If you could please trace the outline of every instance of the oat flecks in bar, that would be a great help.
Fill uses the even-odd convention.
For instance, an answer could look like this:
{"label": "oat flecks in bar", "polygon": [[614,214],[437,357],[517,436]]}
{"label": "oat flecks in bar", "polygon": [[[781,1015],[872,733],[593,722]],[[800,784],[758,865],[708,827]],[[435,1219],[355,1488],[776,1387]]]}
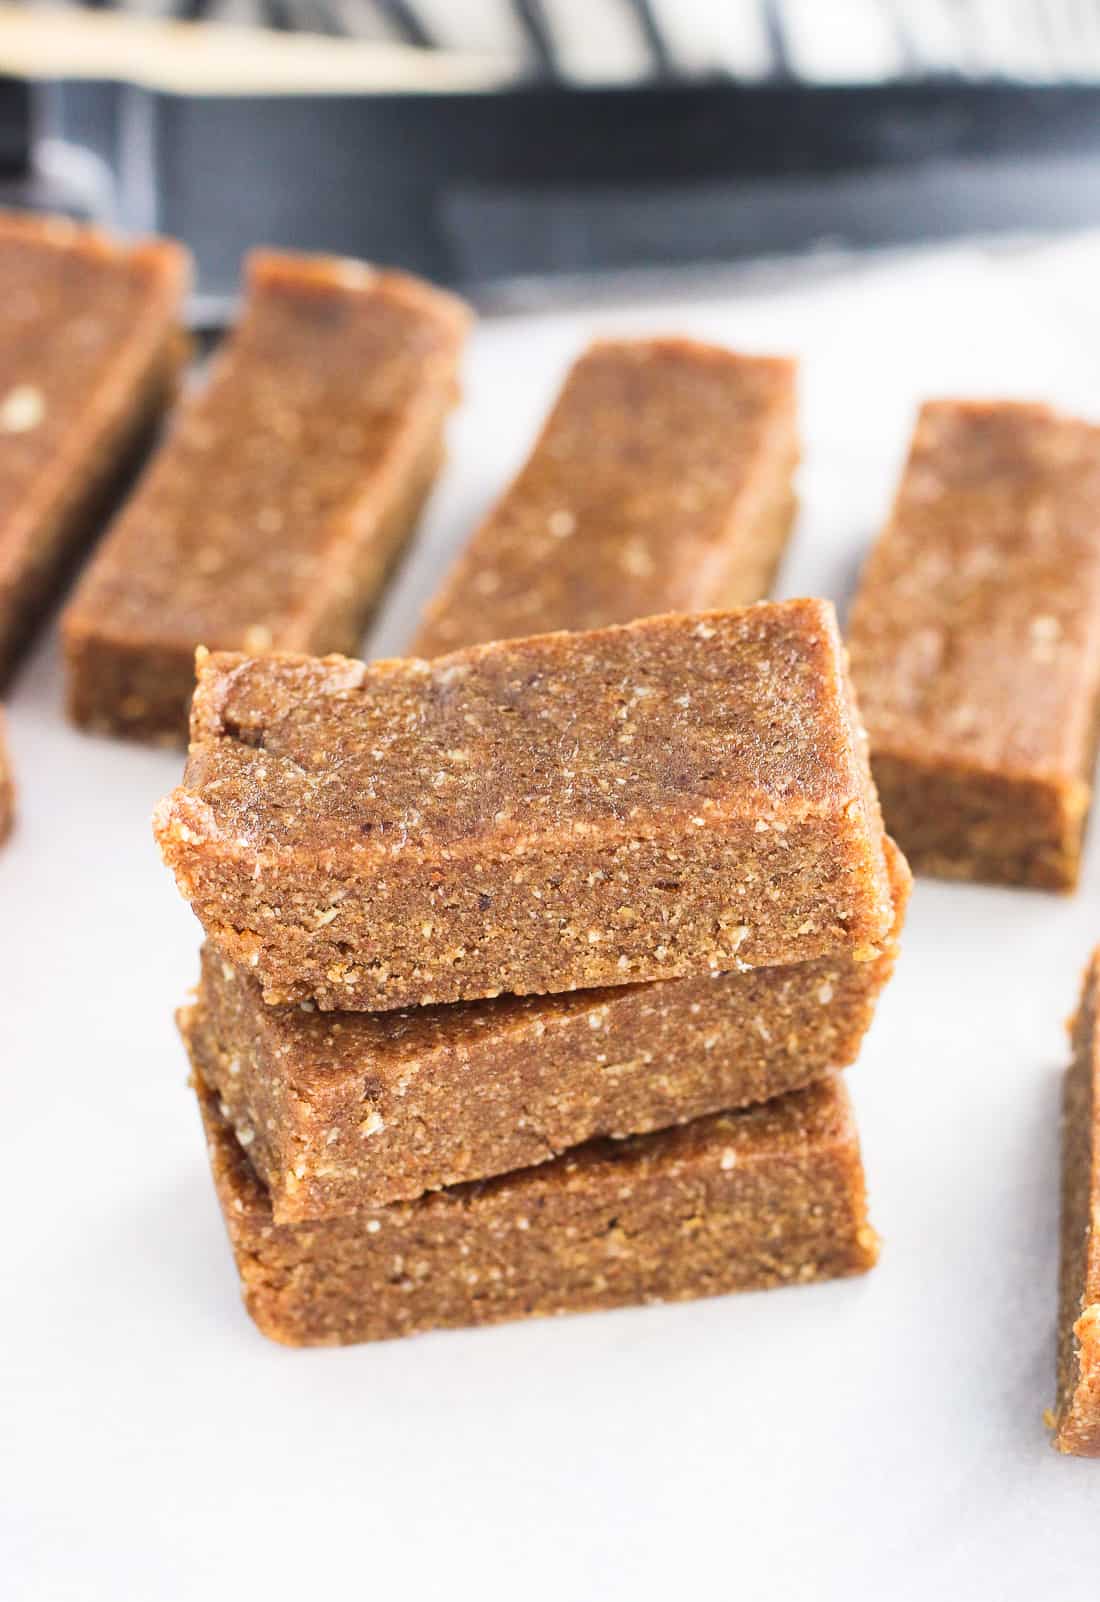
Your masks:
{"label": "oat flecks in bar", "polygon": [[879,1242],[868,1222],[862,1161],[846,1090],[836,1077],[752,1109],[694,1121],[678,1129],[582,1147],[541,1166],[326,1222],[287,1227],[274,1224],[269,1198],[202,1078],[206,1050],[201,1012],[180,1016],[192,1058],[217,1192],[238,1267],[246,1308],[264,1334],[289,1346],[345,1344],[548,1314],[587,1311],[805,1283],[864,1272],[875,1263]]}
{"label": "oat flecks in bar", "polygon": [[174,392],[184,348],[179,322],[190,280],[190,259],[181,245],[155,239],[131,244],[64,219],[0,213],[0,683],[8,676],[83,546],[88,544]]}
{"label": "oat flecks in bar", "polygon": [[1090,796],[1100,710],[1100,428],[1025,404],[940,401],[923,407],[891,519],[867,565],[849,627],[852,669],[871,743],[873,766],[888,826],[917,872],[1065,890],[1076,885]]}
{"label": "oat flecks in bar", "polygon": [[1100,1457],[1100,1039],[1097,1032],[1100,1015],[1100,951],[1095,952],[1086,971],[1080,1004],[1072,1028],[1074,1058],[1065,1080],[1063,1118],[1063,1164],[1057,1384],[1054,1445],[1066,1454]]}
{"label": "oat flecks in bar", "polygon": [[259,984],[206,946],[199,992],[208,1045],[203,1070],[271,1196],[276,1223],[303,1222],[417,1197],[426,1191],[537,1164],[598,1136],[641,1133],[764,1100],[803,1086],[854,1061],[881,990],[892,972],[910,882],[901,854],[891,851],[897,926],[880,959],[860,964],[840,953],[791,966],[542,997],[515,997],[383,1013],[330,1013],[264,1006]]}
{"label": "oat flecks in bar", "polygon": [[15,814],[15,785],[7,743],[5,723],[2,713],[0,713],[0,845],[11,835]]}
{"label": "oat flecks in bar", "polygon": [[459,300],[414,278],[345,261],[261,252],[250,258],[245,314],[214,362],[210,379],[183,407],[170,434],[112,529],[64,617],[70,715],[83,726],[145,738],[179,740],[185,736],[196,646],[241,650],[354,651],[388,572],[420,510],[442,459],[444,421],[457,396],[457,367],[470,316]]}
{"label": "oat flecks in bar", "polygon": [[163,854],[211,939],[231,962],[253,968],[269,1003],[315,999],[323,1008],[386,1009],[511,993],[541,993],[807,960],[842,950],[869,960],[890,936],[894,911],[881,822],[832,608],[822,600],[802,600],[690,617],[670,616],[580,635],[559,634],[481,647],[430,662],[415,659],[366,664],[339,658],[213,656],[202,663],[193,710],[193,741],[183,783],[157,808],[155,828]]}
{"label": "oat flecks in bar", "polygon": [[428,657],[478,643],[560,629],[589,629],[661,612],[743,606],[767,595],[797,509],[791,480],[798,457],[795,362],[782,358],[743,355],[682,338],[597,341],[576,362],[525,466],[472,538],[427,609],[411,652]]}

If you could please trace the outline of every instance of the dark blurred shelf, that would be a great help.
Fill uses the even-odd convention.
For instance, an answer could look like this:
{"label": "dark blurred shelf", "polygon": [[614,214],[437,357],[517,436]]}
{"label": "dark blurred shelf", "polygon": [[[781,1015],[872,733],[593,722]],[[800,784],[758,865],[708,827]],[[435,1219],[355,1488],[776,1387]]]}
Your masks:
{"label": "dark blurred shelf", "polygon": [[257,241],[355,254],[395,263],[469,290],[526,275],[725,261],[836,244],[863,247],[975,232],[1065,228],[1100,222],[1100,86],[1027,87],[946,80],[845,88],[718,81],[624,89],[529,88],[437,95],[193,97],[103,83],[45,88],[53,133],[97,151],[115,177],[118,218],[127,227],[160,229],[186,239],[198,256],[203,294],[216,302],[234,293],[241,253]]}
{"label": "dark blurred shelf", "polygon": [[28,174],[30,165],[31,92],[27,83],[11,78],[0,77],[0,177],[7,179],[17,178]]}

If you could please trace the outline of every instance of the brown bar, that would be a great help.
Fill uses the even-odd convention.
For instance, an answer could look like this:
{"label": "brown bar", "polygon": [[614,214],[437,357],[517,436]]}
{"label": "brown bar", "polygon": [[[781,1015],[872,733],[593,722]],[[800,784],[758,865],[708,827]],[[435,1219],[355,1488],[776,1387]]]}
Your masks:
{"label": "brown bar", "polygon": [[877,1259],[878,1241],[867,1220],[863,1168],[847,1093],[836,1077],[752,1109],[695,1121],[672,1131],[589,1145],[532,1169],[433,1193],[418,1200],[305,1226],[275,1225],[268,1196],[203,1081],[205,1050],[201,1017],[184,1013],[180,1023],[191,1050],[215,1182],[250,1314],[264,1334],[287,1345],[344,1344],[533,1316],[677,1300],[826,1279],[867,1271]]}
{"label": "brown bar", "polygon": [[363,664],[343,659],[210,657],[201,663],[185,782],[157,808],[155,826],[162,853],[215,945],[233,963],[254,969],[268,1004],[313,999],[322,1007],[378,1010],[498,995],[550,992],[807,960],[839,951],[870,959],[889,937],[895,914],[880,821],[832,607],[808,600],[691,617],[665,617],[581,635],[560,634],[481,647],[440,659]]}
{"label": "brown bar", "polygon": [[681,338],[597,341],[575,364],[524,468],[481,525],[426,611],[411,651],[427,658],[473,644],[561,629],[586,630],[657,613],[748,605],[767,595],[797,511],[791,478],[798,459],[795,362],[787,359],[747,356]]}
{"label": "brown bar", "polygon": [[[527,1166],[604,1132],[639,1132],[783,1093],[853,1059],[894,955],[888,957],[866,966],[835,958],[762,973],[557,996],[456,1004],[404,1014],[342,1014],[339,1021],[264,1008],[261,989],[207,950],[202,995],[223,1043],[212,1068],[218,1089],[272,1195],[279,1223],[415,1197],[430,1188]],[[794,361],[741,355],[682,339],[598,341],[577,361],[525,467],[475,535],[432,604],[414,647],[424,655],[543,628],[583,628],[677,607],[756,601],[770,583],[796,510],[791,479],[798,456]],[[608,1078],[608,1057],[635,1070]],[[363,1075],[377,1087],[364,1111]]]}
{"label": "brown bar", "polygon": [[457,395],[457,364],[470,318],[459,300],[411,277],[338,260],[259,252],[250,259],[245,315],[214,362],[209,382],[184,405],[174,427],[105,541],[64,617],[70,713],[78,725],[171,742],[184,738],[196,646],[248,650],[354,651],[394,558],[411,530],[442,459],[444,420]]}
{"label": "brown bar", "polygon": [[440,1187],[538,1164],[595,1137],[642,1133],[763,1100],[802,1087],[854,1061],[893,963],[910,881],[897,850],[891,854],[897,916],[895,934],[877,960],[859,964],[840,954],[793,966],[544,997],[513,997],[388,1013],[325,1013],[264,1006],[260,985],[205,947],[199,1000],[208,1026],[204,1074],[271,1196],[276,1223],[297,1223],[409,1199]]}
{"label": "brown bar", "polygon": [[0,713],[0,845],[11,835],[15,814],[15,789],[13,775],[7,746],[5,722]]}
{"label": "brown bar", "polygon": [[1077,882],[1094,765],[1100,707],[1100,429],[1035,405],[938,401],[923,407],[891,520],[868,563],[852,614],[849,639],[854,677],[871,741],[873,766],[888,826],[918,873],[1069,890]]}
{"label": "brown bar", "polygon": [[184,348],[179,324],[190,277],[190,259],[182,246],[158,239],[129,244],[63,219],[0,213],[0,624],[0,684],[6,680],[81,549],[92,537],[174,392]]}
{"label": "brown bar", "polygon": [[1079,1009],[1071,1027],[1075,1054],[1064,1084],[1062,1226],[1056,1409],[1052,1421],[1055,1447],[1063,1453],[1100,1457],[1100,1041],[1096,1032],[1100,1005],[1100,949],[1092,957],[1086,972]]}

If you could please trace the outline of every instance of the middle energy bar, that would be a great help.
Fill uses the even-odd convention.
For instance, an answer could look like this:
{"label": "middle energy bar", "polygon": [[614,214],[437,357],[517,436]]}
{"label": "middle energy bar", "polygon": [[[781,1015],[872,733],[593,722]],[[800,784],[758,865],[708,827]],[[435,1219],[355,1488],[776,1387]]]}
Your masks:
{"label": "middle energy bar", "polygon": [[882,988],[891,975],[909,888],[905,859],[890,845],[896,926],[879,959],[858,964],[845,952],[794,965],[543,997],[512,997],[380,1013],[334,1013],[264,1006],[259,984],[206,946],[198,998],[208,1029],[204,1074],[271,1197],[276,1224],[297,1223],[415,1198],[428,1190],[532,1166],[599,1136],[642,1133],[783,1095],[854,1061]]}
{"label": "middle energy bar", "polygon": [[439,659],[362,663],[340,658],[211,656],[201,662],[184,783],[158,806],[155,827],[164,857],[214,943],[232,963],[253,968],[269,1004],[312,999],[322,1007],[379,1010],[513,993],[543,993],[808,960],[842,950],[870,960],[890,936],[895,915],[882,824],[832,606],[812,599],[695,616],[667,616],[579,635],[556,634],[480,647]]}

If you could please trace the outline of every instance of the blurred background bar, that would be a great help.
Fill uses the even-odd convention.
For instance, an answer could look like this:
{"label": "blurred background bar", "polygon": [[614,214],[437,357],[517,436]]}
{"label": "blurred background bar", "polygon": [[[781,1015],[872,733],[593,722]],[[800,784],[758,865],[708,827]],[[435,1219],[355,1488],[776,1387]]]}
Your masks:
{"label": "blurred background bar", "polygon": [[888,246],[968,234],[1041,233],[1100,224],[1100,0],[730,0],[186,0],[176,7],[153,0],[137,8],[0,7],[0,174],[7,198],[70,210],[131,230],[159,230],[185,239],[199,260],[198,317],[216,323],[233,303],[241,254],[255,242],[350,253],[409,267],[487,301],[586,275],[719,265],[782,254]]}

